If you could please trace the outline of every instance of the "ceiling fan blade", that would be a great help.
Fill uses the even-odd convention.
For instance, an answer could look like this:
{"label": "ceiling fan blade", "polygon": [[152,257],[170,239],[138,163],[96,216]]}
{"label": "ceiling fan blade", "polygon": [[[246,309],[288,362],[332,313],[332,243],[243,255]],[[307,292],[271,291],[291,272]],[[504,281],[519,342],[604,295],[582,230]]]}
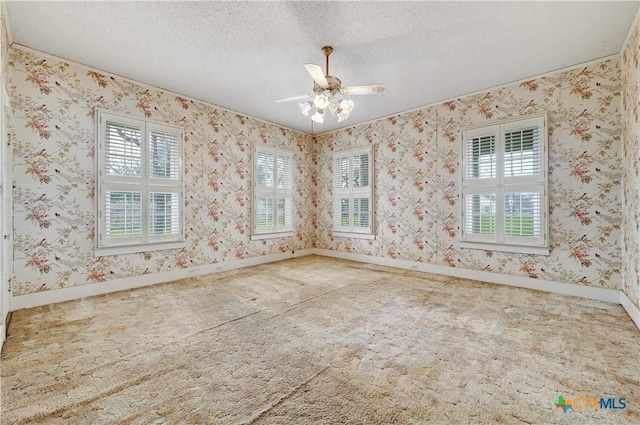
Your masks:
{"label": "ceiling fan blade", "polygon": [[307,98],[312,96],[308,94],[307,95],[303,95],[286,98],[280,99],[275,100],[274,102],[278,103],[302,99]]}
{"label": "ceiling fan blade", "polygon": [[342,88],[341,93],[345,95],[355,95],[376,94],[380,94],[385,92],[386,88],[385,84],[376,84],[372,85],[354,86],[346,87]]}
{"label": "ceiling fan blade", "polygon": [[328,88],[329,86],[322,69],[320,66],[313,64],[304,64],[305,67],[316,83],[316,84],[322,88]]}

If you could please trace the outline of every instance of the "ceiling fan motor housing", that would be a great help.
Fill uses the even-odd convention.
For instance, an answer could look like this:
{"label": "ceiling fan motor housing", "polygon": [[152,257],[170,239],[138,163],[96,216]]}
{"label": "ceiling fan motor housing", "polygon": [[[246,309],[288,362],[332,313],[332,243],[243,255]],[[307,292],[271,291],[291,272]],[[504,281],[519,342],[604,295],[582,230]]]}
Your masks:
{"label": "ceiling fan motor housing", "polygon": [[335,76],[327,75],[325,77],[329,86],[325,89],[314,82],[314,87],[313,91],[317,94],[320,94],[326,90],[328,90],[334,95],[340,93],[341,89],[341,80]]}

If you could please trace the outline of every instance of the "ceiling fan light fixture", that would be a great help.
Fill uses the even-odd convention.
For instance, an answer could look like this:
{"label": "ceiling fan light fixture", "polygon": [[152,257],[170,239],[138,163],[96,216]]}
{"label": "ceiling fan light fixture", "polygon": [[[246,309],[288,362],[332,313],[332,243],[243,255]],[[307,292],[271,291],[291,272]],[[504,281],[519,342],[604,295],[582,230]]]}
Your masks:
{"label": "ceiling fan light fixture", "polygon": [[343,113],[346,113],[347,117],[352,111],[354,107],[354,102],[350,99],[344,99],[339,102],[339,109],[341,109]]}
{"label": "ceiling fan light fixture", "polygon": [[313,90],[313,94],[298,96],[276,100],[276,102],[281,102],[306,98],[313,97],[313,99],[299,104],[299,108],[304,116],[311,116],[312,121],[318,123],[323,123],[326,115],[325,111],[327,110],[341,122],[348,118],[354,107],[354,102],[350,99],[342,99],[336,95],[348,96],[353,95],[378,94],[383,93],[386,89],[383,84],[343,87],[340,79],[329,74],[329,56],[333,51],[332,46],[325,46],[321,49],[325,55],[326,63],[326,72],[324,72],[320,66],[312,64],[305,64],[305,67],[314,81]]}
{"label": "ceiling fan light fixture", "polygon": [[324,110],[320,109],[313,114],[311,118],[312,120],[313,121],[317,123],[323,123],[324,121]]}
{"label": "ceiling fan light fixture", "polygon": [[331,96],[331,94],[327,95],[323,93],[318,95],[317,95],[314,100],[314,106],[320,109],[323,109],[330,105],[330,101],[329,96]]}
{"label": "ceiling fan light fixture", "polygon": [[303,115],[308,116],[310,111],[312,107],[312,103],[308,101],[307,102],[299,103],[299,106],[301,111]]}

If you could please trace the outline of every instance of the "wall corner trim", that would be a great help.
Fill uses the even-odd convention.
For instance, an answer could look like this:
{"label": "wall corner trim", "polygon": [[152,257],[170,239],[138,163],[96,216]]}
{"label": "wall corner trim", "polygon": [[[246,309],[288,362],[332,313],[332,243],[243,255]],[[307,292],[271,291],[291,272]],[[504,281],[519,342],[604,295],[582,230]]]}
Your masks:
{"label": "wall corner trim", "polygon": [[624,292],[620,291],[620,303],[637,327],[640,329],[640,308],[635,304],[633,302]]}

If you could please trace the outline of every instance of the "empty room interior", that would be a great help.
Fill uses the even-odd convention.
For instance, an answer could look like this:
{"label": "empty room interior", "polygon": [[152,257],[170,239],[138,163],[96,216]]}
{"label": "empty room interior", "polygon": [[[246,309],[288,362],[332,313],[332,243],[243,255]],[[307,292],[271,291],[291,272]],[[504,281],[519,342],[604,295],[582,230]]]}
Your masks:
{"label": "empty room interior", "polygon": [[2,1],[0,11],[0,246],[1,424],[640,424],[640,1],[497,2],[166,2]]}

